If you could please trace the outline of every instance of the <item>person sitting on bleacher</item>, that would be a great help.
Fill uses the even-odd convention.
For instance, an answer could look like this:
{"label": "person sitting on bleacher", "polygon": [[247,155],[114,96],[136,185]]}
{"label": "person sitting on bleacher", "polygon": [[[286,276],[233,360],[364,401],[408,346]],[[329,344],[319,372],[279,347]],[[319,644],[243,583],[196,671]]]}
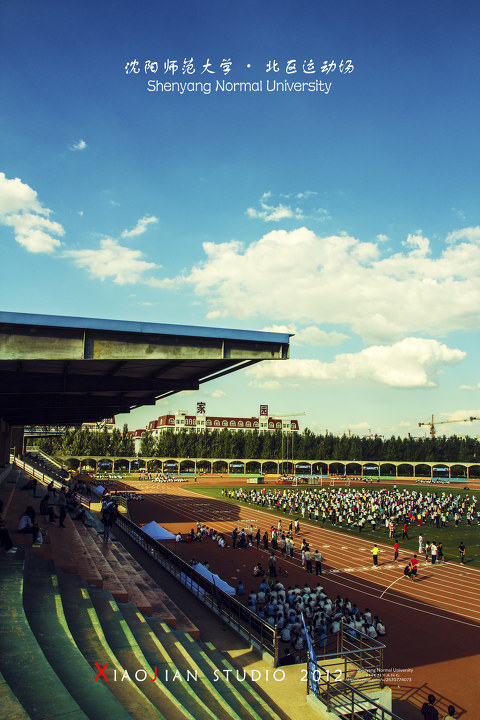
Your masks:
{"label": "person sitting on bleacher", "polygon": [[13,553],[17,551],[17,547],[13,546],[10,536],[6,527],[5,522],[2,516],[0,516],[0,547],[4,547],[7,553]]}
{"label": "person sitting on bleacher", "polygon": [[20,516],[18,526],[18,532],[22,534],[32,534],[32,539],[34,543],[36,542],[39,530],[37,526],[33,524],[32,520],[30,515],[26,512]]}
{"label": "person sitting on bleacher", "polygon": [[41,499],[40,506],[39,510],[41,515],[49,515],[49,523],[54,523],[58,517],[51,506],[49,504],[49,495],[48,493]]}
{"label": "person sitting on bleacher", "polygon": [[87,520],[86,512],[85,508],[81,507],[79,507],[76,513],[73,517],[73,519],[82,523],[82,524],[86,524],[86,518]]}

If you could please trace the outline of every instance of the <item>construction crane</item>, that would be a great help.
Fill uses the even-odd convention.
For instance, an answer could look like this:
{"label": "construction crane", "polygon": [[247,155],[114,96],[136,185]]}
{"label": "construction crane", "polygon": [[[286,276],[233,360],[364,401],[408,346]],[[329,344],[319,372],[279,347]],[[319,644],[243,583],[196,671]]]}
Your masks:
{"label": "construction crane", "polygon": [[372,434],[372,432],[370,428],[367,430],[369,431],[367,435],[364,436],[367,438],[382,438],[385,436],[375,433],[376,434]]}
{"label": "construction crane", "polygon": [[467,418],[459,419],[454,419],[442,421],[434,421],[434,416],[432,413],[432,419],[428,422],[419,422],[418,425],[419,427],[424,426],[430,426],[430,435],[433,439],[436,435],[435,426],[439,424],[447,424],[459,422],[471,422],[476,420],[480,420],[480,418],[471,416]]}

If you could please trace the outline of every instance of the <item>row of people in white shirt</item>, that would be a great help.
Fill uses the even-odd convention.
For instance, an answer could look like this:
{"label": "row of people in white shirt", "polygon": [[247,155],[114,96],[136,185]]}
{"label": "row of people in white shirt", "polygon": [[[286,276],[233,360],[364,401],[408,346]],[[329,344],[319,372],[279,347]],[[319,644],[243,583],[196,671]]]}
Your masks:
{"label": "row of people in white shirt", "polygon": [[352,639],[357,638],[357,631],[374,638],[385,633],[385,627],[376,615],[374,619],[368,608],[361,615],[357,606],[346,599],[337,596],[335,603],[328,597],[319,583],[313,590],[306,584],[302,589],[297,585],[293,588],[289,587],[286,592],[282,583],[278,582],[271,590],[263,580],[258,591],[251,591],[247,603],[250,609],[281,632],[283,641],[287,642],[305,635],[300,619],[302,613],[312,630],[312,634],[318,633],[319,640],[326,636],[328,625],[332,634],[339,633],[342,619],[346,630]]}

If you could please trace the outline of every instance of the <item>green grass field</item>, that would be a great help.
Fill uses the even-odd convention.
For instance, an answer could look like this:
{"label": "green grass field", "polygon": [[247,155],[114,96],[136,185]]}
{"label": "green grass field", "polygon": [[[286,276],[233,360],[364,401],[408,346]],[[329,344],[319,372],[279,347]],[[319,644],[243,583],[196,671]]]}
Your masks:
{"label": "green grass field", "polygon": [[[421,530],[424,540],[443,542],[445,560],[459,562],[458,546],[462,540],[466,547],[466,555],[465,562],[467,566],[480,567],[480,527],[476,520],[468,528],[466,520],[462,520],[457,528],[452,519],[445,528],[437,528],[433,525],[422,525],[420,529],[416,523],[409,526],[408,531],[409,539],[401,540],[402,534],[401,527],[396,526],[396,536],[402,548],[406,547],[414,552],[418,551],[418,537]],[[360,533],[357,528],[347,529],[345,525],[342,530],[331,524],[328,520],[324,523],[308,520],[308,515],[303,521],[301,515],[293,516],[240,501],[233,500],[222,496],[222,487],[203,486],[197,485],[193,488],[190,484],[188,489],[217,499],[235,503],[249,508],[261,510],[276,516],[291,518],[299,517],[301,529],[305,524],[322,527],[344,534],[356,536],[375,542],[393,545],[394,540],[387,537],[384,526],[374,531],[370,529],[365,529]],[[398,489],[416,489],[440,494],[444,491],[448,494],[475,495],[480,503],[480,490],[468,491],[450,486],[428,485],[415,486],[409,485],[397,485]],[[374,485],[375,490],[386,488],[391,490],[393,486]],[[239,488],[225,488],[228,492]],[[262,532],[268,528],[261,528]],[[344,489],[351,490],[352,487]]]}

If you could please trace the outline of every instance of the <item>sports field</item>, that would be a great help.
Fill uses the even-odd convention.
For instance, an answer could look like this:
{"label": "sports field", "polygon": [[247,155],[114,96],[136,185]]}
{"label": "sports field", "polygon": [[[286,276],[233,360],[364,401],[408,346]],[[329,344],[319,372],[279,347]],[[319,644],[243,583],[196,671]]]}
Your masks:
{"label": "sports field", "polygon": [[[428,693],[436,694],[441,718],[450,702],[457,706],[457,717],[476,718],[478,705],[478,683],[471,681],[480,675],[480,606],[479,602],[480,572],[471,562],[461,566],[457,561],[433,566],[421,557],[418,581],[413,583],[403,577],[403,567],[416,548],[417,536],[411,541],[400,541],[399,563],[393,563],[392,542],[384,534],[344,532],[301,519],[301,533],[295,541],[295,559],[278,560],[288,571],[287,584],[315,583],[320,579],[329,597],[347,596],[362,610],[367,607],[382,619],[387,629],[384,665],[395,700],[394,710],[406,720],[419,719],[419,707]],[[251,505],[226,501],[221,495],[221,487],[200,487],[193,482],[161,484],[135,481],[128,485],[144,495],[145,501],[128,503],[132,519],[139,524],[155,520],[172,531],[186,533],[199,521],[224,533],[228,541],[234,527],[257,527],[263,532],[275,524],[272,512]],[[261,548],[249,547],[245,549],[221,548],[211,540],[193,544],[177,543],[174,550],[188,561],[194,554],[199,561],[208,560],[211,569],[232,585],[243,579],[247,593],[258,586],[258,580],[252,577],[253,566],[260,560],[265,567],[268,554]],[[306,574],[300,562],[298,549],[304,536],[312,549],[320,549],[326,560],[321,578]],[[380,547],[379,566],[373,569],[370,553],[374,541]],[[472,538],[478,537],[478,527],[471,526],[471,537],[466,539],[467,557],[471,558]],[[451,488],[434,486],[435,491],[450,492]],[[452,535],[448,543],[456,543]]]}
{"label": "sports field", "polygon": [[[460,542],[464,543],[467,549],[464,562],[474,567],[480,567],[480,525],[477,519],[469,526],[464,518],[456,527],[454,520],[450,516],[444,528],[438,528],[434,525],[424,524],[420,527],[414,522],[408,525],[408,539],[402,539],[402,526],[396,525],[395,538],[401,542],[402,547],[416,553],[418,549],[418,538],[421,532],[424,542],[429,541],[443,542],[445,558],[448,561],[459,561],[458,549]],[[308,512],[303,519],[301,514],[293,516],[275,510],[262,507],[261,509],[273,515],[291,520],[298,516],[301,523],[306,522],[312,525],[344,533],[350,536],[357,536],[375,543],[389,544],[393,546],[395,539],[390,539],[384,525],[374,531],[367,525],[363,531],[359,532],[356,526],[348,528],[344,520],[341,529],[337,524],[333,526],[327,517],[325,523],[308,518]],[[396,488],[401,491],[405,489],[410,490],[415,489],[422,492],[434,492],[440,497],[443,493],[477,498],[477,504],[480,509],[480,490],[464,490],[458,487],[433,485],[400,485]],[[206,486],[199,486],[195,485],[189,489],[214,498],[225,500],[229,502],[236,502],[247,507],[257,507],[227,496],[236,488],[228,487],[223,488],[225,494],[222,495],[222,487]],[[355,489],[361,492],[363,488],[369,489],[373,486],[359,486],[339,487],[335,486],[335,491],[350,491]],[[392,485],[374,485],[373,490],[391,489]],[[313,486],[304,486],[305,491]],[[243,486],[249,490],[253,486]],[[284,488],[281,492],[288,492]]]}

